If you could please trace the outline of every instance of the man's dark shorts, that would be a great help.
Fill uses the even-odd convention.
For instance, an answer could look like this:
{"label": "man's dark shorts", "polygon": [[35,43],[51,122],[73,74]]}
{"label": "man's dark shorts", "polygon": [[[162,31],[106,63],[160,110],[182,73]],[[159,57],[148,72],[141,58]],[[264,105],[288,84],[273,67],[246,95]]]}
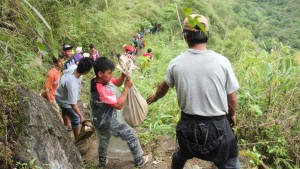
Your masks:
{"label": "man's dark shorts", "polygon": [[190,158],[195,157],[215,163],[216,166],[221,165],[227,162],[227,160],[233,157],[238,157],[238,149],[237,142],[230,126],[227,116],[207,117],[189,115],[182,112],[181,118],[177,125],[176,129],[176,133],[180,149],[183,155]]}

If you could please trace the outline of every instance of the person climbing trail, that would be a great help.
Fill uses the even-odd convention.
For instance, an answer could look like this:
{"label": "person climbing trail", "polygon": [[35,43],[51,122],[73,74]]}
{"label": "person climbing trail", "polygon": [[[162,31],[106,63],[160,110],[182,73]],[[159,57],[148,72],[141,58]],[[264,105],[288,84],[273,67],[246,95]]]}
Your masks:
{"label": "person climbing trail", "polygon": [[55,100],[55,92],[59,84],[60,76],[61,69],[63,64],[64,59],[62,56],[57,58],[55,57],[51,58],[53,59],[53,63],[55,67],[48,71],[47,76],[44,86],[44,90],[41,95],[43,97],[49,102],[55,111],[56,111],[60,121],[63,122],[63,120],[60,114],[59,113],[59,107]]}
{"label": "person climbing trail", "polygon": [[76,63],[78,66],[79,61],[83,58],[82,51],[82,47],[77,47],[75,51],[74,58],[76,59]]}
{"label": "person climbing trail", "polygon": [[[61,77],[61,81],[55,93],[55,97],[56,101],[62,110],[62,113],[63,117],[69,117],[71,121],[72,129],[74,134],[75,140],[76,140],[79,135],[80,130],[79,126],[80,122],[84,121],[84,118],[81,113],[77,105],[77,102],[80,97],[82,80],[81,76],[86,74],[89,72],[93,65],[93,60],[90,58],[85,58],[81,59],[77,67],[72,74],[65,74]],[[64,120],[66,126],[68,125]]]}
{"label": "person climbing trail", "polygon": [[93,44],[91,44],[89,45],[90,49],[90,59],[91,57],[94,61],[100,57],[100,56],[99,52],[98,52]]}
{"label": "person climbing trail", "polygon": [[143,56],[149,58],[148,62],[149,60],[149,62],[153,60],[153,55],[151,54],[152,50],[151,48],[148,48],[146,53],[143,54]]}
{"label": "person climbing trail", "polygon": [[183,169],[187,160],[197,157],[197,158],[213,162],[218,168],[227,169],[239,169],[240,165],[238,157],[238,147],[237,142],[231,127],[236,124],[236,116],[235,112],[237,107],[237,96],[236,91],[240,88],[229,61],[226,57],[207,49],[206,44],[209,38],[209,23],[206,17],[196,14],[188,16],[203,25],[203,30],[197,25],[190,25],[188,17],[184,19],[183,28],[183,32],[184,38],[188,45],[189,49],[185,52],[178,56],[169,63],[164,80],[161,83],[154,94],[147,98],[148,105],[165,96],[171,86],[176,88],[178,104],[181,110],[181,118],[178,123],[176,129],[176,135],[179,145],[178,149],[173,153],[171,169]]}
{"label": "person climbing trail", "polygon": [[123,46],[125,53],[132,54],[133,54],[134,50],[132,46],[130,45],[124,44]]}
{"label": "person climbing trail", "polygon": [[77,60],[76,59],[72,54],[72,51],[73,47],[71,45],[65,44],[63,47],[65,62],[63,68],[63,70],[66,70],[68,67],[73,65],[76,64]]}
{"label": "person climbing trail", "polygon": [[[135,165],[137,167],[143,167],[147,162],[151,161],[152,157],[151,155],[144,156],[140,143],[133,128],[129,126],[126,122],[121,122],[117,117],[117,111],[121,109],[124,105],[126,101],[128,92],[133,85],[131,81],[126,78],[125,74],[122,73],[119,78],[113,78],[113,72],[115,68],[114,63],[105,57],[101,57],[95,61],[94,66],[93,66],[96,77],[91,80],[90,97],[90,103],[92,110],[92,120],[95,127],[98,143],[99,165],[100,167],[104,167],[108,164],[107,155],[107,151],[110,139],[112,135],[118,137],[127,142],[129,148],[133,156]],[[122,93],[117,89],[124,83],[124,89]]]}

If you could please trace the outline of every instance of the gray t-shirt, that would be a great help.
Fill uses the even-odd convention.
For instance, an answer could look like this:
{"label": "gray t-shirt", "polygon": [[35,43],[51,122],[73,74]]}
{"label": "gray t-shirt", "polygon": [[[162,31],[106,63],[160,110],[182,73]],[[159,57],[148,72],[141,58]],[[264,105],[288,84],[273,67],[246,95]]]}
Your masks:
{"label": "gray t-shirt", "polygon": [[71,104],[72,105],[76,104],[80,97],[81,90],[81,86],[82,78],[77,78],[73,75],[75,74],[64,74],[61,78],[60,84],[59,85],[55,93],[56,102],[62,107],[67,108],[71,108]]}
{"label": "gray t-shirt", "polygon": [[75,70],[76,70],[78,66],[76,64],[69,66],[65,71],[64,69],[64,74],[73,74]]}
{"label": "gray t-shirt", "polygon": [[188,114],[204,116],[219,116],[228,113],[227,95],[238,90],[239,86],[238,82],[235,76],[230,63],[227,58],[219,54],[209,50],[200,50],[188,49],[188,50],[172,60],[168,66],[164,80],[170,88],[175,85],[176,89],[178,102],[181,110]]}

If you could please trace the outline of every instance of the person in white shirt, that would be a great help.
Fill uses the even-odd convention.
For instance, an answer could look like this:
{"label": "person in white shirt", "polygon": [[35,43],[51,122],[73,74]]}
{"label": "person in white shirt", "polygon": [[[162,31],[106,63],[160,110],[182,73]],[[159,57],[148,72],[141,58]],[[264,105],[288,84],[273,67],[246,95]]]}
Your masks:
{"label": "person in white shirt", "polygon": [[[183,25],[183,33],[185,40],[188,45],[189,49],[171,61],[168,66],[164,80],[160,85],[155,93],[147,98],[148,105],[156,101],[167,93],[169,88],[175,86],[177,94],[178,103],[181,110],[181,118],[178,123],[176,129],[176,136],[180,147],[174,153],[172,159],[172,169],[183,169],[187,160],[194,157],[213,162],[218,168],[227,169],[236,169],[241,167],[238,158],[238,149],[237,142],[231,128],[236,124],[237,92],[239,85],[235,76],[230,63],[227,58],[213,51],[207,49],[206,43],[209,38],[209,23],[206,17],[197,14],[193,14],[186,18]],[[192,25],[189,23],[195,23]]]}

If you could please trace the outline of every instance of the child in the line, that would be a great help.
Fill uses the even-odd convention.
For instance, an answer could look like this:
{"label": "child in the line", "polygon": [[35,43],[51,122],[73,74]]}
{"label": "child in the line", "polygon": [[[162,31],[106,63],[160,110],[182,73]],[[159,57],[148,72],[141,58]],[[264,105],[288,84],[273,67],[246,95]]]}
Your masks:
{"label": "child in the line", "polygon": [[153,55],[151,54],[152,50],[153,49],[149,48],[147,49],[147,53],[144,53],[143,56],[149,58],[149,61],[153,60]]}
{"label": "child in the line", "polygon": [[[77,105],[77,103],[80,97],[81,91],[82,76],[87,74],[89,72],[93,65],[93,60],[90,58],[84,58],[80,60],[80,61],[77,68],[71,73],[66,73],[61,77],[61,81],[55,93],[55,97],[56,101],[62,110],[62,113],[63,117],[70,117],[73,132],[74,134],[75,140],[77,139],[80,133],[80,127],[79,129],[80,122],[84,121],[84,118],[79,109]],[[64,123],[67,127],[68,124],[65,120]]]}
{"label": "child in the line", "polygon": [[44,85],[44,91],[40,94],[48,101],[49,101],[54,110],[56,111],[60,120],[61,121],[63,122],[61,115],[59,113],[59,107],[55,100],[55,92],[59,84],[60,76],[60,72],[63,65],[64,57],[63,59],[63,56],[57,58],[53,57],[53,62],[55,67],[48,71],[47,78]]}
{"label": "child in the line", "polygon": [[[118,78],[113,78],[113,72],[115,68],[114,63],[105,57],[101,57],[95,61],[93,66],[96,77],[91,80],[91,87],[90,100],[92,111],[92,117],[94,125],[96,130],[96,134],[98,139],[98,147],[99,159],[100,167],[105,167],[108,162],[107,157],[107,150],[110,138],[112,135],[118,137],[127,142],[133,156],[136,167],[141,167],[145,165],[148,161],[151,161],[152,157],[151,155],[143,156],[143,151],[140,145],[139,141],[133,128],[131,127],[125,122],[120,121],[117,117],[117,111],[121,109],[124,105],[126,101],[128,92],[133,85],[131,81],[126,78],[125,74],[123,74]],[[124,89],[122,93],[117,89],[124,83]]]}

